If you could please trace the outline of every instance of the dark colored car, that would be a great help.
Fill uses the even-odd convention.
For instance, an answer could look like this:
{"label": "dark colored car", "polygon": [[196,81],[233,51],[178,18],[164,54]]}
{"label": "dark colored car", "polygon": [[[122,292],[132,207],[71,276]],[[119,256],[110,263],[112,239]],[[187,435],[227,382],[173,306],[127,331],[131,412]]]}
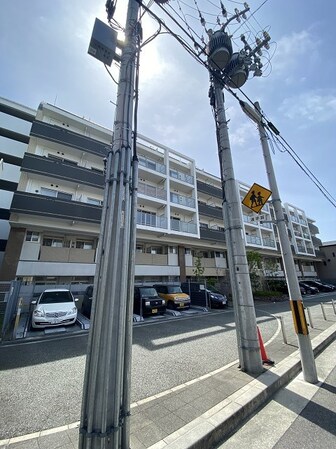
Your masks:
{"label": "dark colored car", "polygon": [[91,314],[92,301],[93,289],[93,285],[91,285],[87,287],[84,294],[83,299],[81,310],[81,313],[88,318],[90,318]]}
{"label": "dark colored car", "polygon": [[300,282],[300,287],[303,287],[306,291],[307,294],[315,294],[319,293],[319,289],[314,286],[307,284],[309,283],[304,282]]}
{"label": "dark colored car", "polygon": [[160,298],[157,292],[154,287],[146,286],[134,286],[134,308],[133,312],[141,316],[149,316],[161,314],[164,314],[166,310],[166,303],[164,299]]}
{"label": "dark colored car", "polygon": [[215,287],[208,286],[206,290],[210,304],[211,308],[223,308],[227,306],[227,297],[214,288]]}
{"label": "dark colored car", "polygon": [[227,300],[226,296],[222,294],[217,290],[211,286],[205,287],[205,283],[199,282],[183,282],[181,286],[182,291],[190,296],[191,304],[205,307],[209,306],[212,308],[223,308],[227,306]]}
{"label": "dark colored car", "polygon": [[305,283],[311,286],[316,288],[321,292],[331,292],[335,290],[335,287],[331,285],[323,283],[319,281],[305,281]]}

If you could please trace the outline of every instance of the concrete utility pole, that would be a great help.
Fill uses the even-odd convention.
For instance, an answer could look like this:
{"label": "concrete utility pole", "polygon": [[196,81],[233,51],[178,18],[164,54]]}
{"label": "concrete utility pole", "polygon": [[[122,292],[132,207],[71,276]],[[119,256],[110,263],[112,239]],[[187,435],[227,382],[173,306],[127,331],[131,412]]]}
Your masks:
{"label": "concrete utility pole", "polygon": [[132,157],[132,126],[134,91],[135,65],[139,29],[138,22],[139,4],[134,0],[129,0],[128,7],[124,47],[122,52],[112,146],[107,158],[106,169],[104,199],[94,288],[90,330],[84,383],[79,442],[79,449],[129,449],[130,383],[131,363],[132,317],[136,213],[137,159]]}
{"label": "concrete utility pole", "polygon": [[260,111],[260,107],[258,102],[255,103],[255,110],[246,103],[241,101],[242,108],[251,119],[257,123],[269,182],[269,187],[272,192],[272,203],[274,208],[280,243],[281,250],[285,273],[290,299],[290,305],[292,312],[295,329],[297,334],[304,379],[308,382],[313,383],[317,383],[318,381],[314,356],[303,306],[302,299],[293,256],[282,206],[270,152],[268,142],[267,136]]}
{"label": "concrete utility pole", "polygon": [[[226,26],[235,19],[240,23],[241,17],[245,19],[249,6],[244,2],[244,9],[240,12],[236,7],[235,14],[229,18],[226,10],[222,4],[222,12],[225,22],[218,31],[207,30],[209,38],[207,49],[209,71],[211,84],[209,94],[210,102],[214,109],[217,130],[218,152],[220,164],[223,199],[223,216],[232,290],[240,364],[242,370],[251,373],[261,373],[263,369],[258,339],[256,318],[245,245],[244,229],[241,212],[240,197],[234,175],[227,123],[225,114],[223,87],[239,88],[247,81],[249,73],[253,71],[255,76],[260,76],[262,64],[259,57],[263,46],[269,48],[270,35],[264,30],[263,34],[263,40],[256,38],[256,46],[253,50],[243,34],[240,38],[245,47],[238,52],[233,53],[231,38],[225,30]],[[205,20],[201,17],[201,23],[205,24]]]}
{"label": "concrete utility pole", "polygon": [[241,369],[246,372],[260,374],[263,370],[257,332],[257,325],[245,246],[244,229],[240,209],[240,198],[234,173],[229,138],[224,106],[224,96],[220,82],[214,81],[215,105],[218,130],[218,152],[220,164],[223,195],[223,214],[226,240],[228,248],[228,252],[233,299],[233,304],[236,321],[236,328]]}

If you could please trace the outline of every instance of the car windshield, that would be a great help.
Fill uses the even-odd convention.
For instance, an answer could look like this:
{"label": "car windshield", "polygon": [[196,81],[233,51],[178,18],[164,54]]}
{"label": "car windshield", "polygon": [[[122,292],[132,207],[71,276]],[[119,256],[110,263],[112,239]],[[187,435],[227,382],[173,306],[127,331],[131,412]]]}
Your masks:
{"label": "car windshield", "polygon": [[207,288],[210,292],[218,294],[221,294],[221,292],[220,292],[213,287],[209,286]]}
{"label": "car windshield", "polygon": [[157,293],[155,289],[153,288],[147,287],[149,288],[141,288],[141,292],[143,296],[157,296]]}
{"label": "car windshield", "polygon": [[174,293],[182,293],[182,291],[180,287],[181,286],[168,286],[168,292],[169,294]]}
{"label": "car windshield", "polygon": [[40,301],[39,299],[39,304],[51,304],[60,303],[73,302],[72,294],[68,291],[53,291],[51,292],[44,292],[41,296]]}

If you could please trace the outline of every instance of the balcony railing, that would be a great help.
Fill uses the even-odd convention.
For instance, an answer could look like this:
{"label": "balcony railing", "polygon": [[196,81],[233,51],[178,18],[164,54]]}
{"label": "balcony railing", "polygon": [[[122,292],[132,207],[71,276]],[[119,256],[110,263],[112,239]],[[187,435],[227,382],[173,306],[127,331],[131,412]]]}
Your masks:
{"label": "balcony railing", "polygon": [[200,238],[203,239],[210,240],[222,243],[225,242],[225,234],[224,230],[220,230],[208,228],[202,228],[201,226],[200,231]]}
{"label": "balcony railing", "polygon": [[193,234],[197,234],[197,226],[195,223],[191,222],[186,222],[178,220],[172,219],[170,221],[171,230],[181,232]]}
{"label": "balcony railing", "polygon": [[195,205],[196,203],[194,198],[188,197],[182,195],[178,195],[174,193],[170,193],[170,201],[173,203],[177,204],[191,208],[195,208]]}
{"label": "balcony railing", "polygon": [[39,121],[34,121],[31,130],[31,135],[40,138],[62,145],[77,149],[81,151],[89,152],[104,157],[107,155],[109,149],[109,145],[99,141],[58,126]]}
{"label": "balcony railing", "polygon": [[155,228],[167,229],[168,227],[168,222],[166,217],[150,216],[141,215],[137,215],[137,225],[138,225]]}
{"label": "balcony railing", "polygon": [[193,185],[194,183],[194,177],[191,175],[186,174],[175,170],[170,170],[170,177]]}
{"label": "balcony railing", "polygon": [[158,172],[164,174],[166,173],[166,166],[150,159],[146,159],[141,157],[139,157],[139,165],[150,169]]}
{"label": "balcony railing", "polygon": [[276,244],[274,240],[270,238],[262,238],[263,244],[265,246],[275,248],[276,246]]}
{"label": "balcony railing", "polygon": [[200,215],[203,215],[216,218],[223,219],[223,213],[221,208],[212,206],[206,204],[200,203],[198,203],[198,210]]}
{"label": "balcony railing", "polygon": [[208,184],[197,180],[197,190],[208,195],[222,199],[222,191],[221,189]]}
{"label": "balcony railing", "polygon": [[139,182],[138,187],[138,194],[142,194],[167,201],[167,190]]}
{"label": "balcony railing", "polygon": [[246,235],[246,242],[252,244],[256,245],[260,245],[261,247],[261,238],[256,236]]}

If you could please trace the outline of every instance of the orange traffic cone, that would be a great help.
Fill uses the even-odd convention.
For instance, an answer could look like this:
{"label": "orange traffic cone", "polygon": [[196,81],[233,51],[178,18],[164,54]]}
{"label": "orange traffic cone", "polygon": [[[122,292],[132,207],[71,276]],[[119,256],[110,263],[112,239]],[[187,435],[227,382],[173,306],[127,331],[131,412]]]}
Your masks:
{"label": "orange traffic cone", "polygon": [[257,330],[259,343],[261,354],[261,356],[263,364],[274,365],[275,362],[269,359],[266,352],[263,342],[261,334],[258,326],[257,325]]}

